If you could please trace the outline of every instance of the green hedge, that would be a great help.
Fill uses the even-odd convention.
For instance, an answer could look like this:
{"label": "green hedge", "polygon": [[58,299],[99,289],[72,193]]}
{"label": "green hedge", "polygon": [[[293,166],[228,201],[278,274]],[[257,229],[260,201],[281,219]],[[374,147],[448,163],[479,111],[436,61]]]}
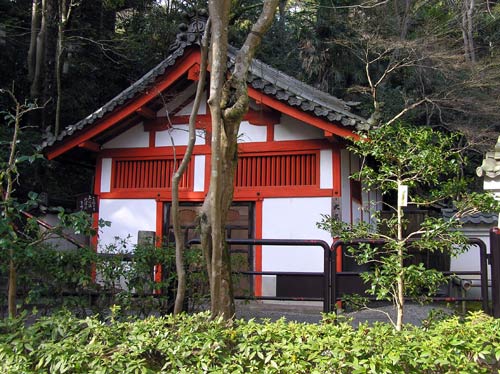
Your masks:
{"label": "green hedge", "polygon": [[332,323],[330,318],[319,324],[308,324],[280,321],[263,323],[239,320],[234,322],[210,321],[208,314],[172,316],[132,321],[118,321],[111,317],[105,321],[95,318],[78,319],[67,313],[41,319],[28,326],[21,320],[0,322],[0,371],[7,373],[256,373],[462,373],[498,373],[500,354],[500,321],[476,312],[463,319],[455,317],[435,322],[423,329],[409,326],[399,333],[388,324],[364,325],[354,328],[347,322]]}

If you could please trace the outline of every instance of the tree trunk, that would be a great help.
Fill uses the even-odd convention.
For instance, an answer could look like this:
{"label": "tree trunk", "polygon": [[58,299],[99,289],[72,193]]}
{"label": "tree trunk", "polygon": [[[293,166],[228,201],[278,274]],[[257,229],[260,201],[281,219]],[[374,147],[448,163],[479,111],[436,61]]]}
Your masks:
{"label": "tree trunk", "polygon": [[249,103],[246,80],[249,67],[262,36],[271,25],[279,0],[265,0],[261,14],[237,55],[232,76],[226,82],[227,50],[227,34],[230,5],[230,0],[209,0],[209,13],[212,21],[211,32],[211,77],[208,103],[212,117],[210,186],[200,214],[200,224],[202,245],[206,258],[210,284],[212,317],[221,316],[226,319],[232,318],[235,312],[229,251],[225,241],[225,225],[227,213],[232,202],[234,187],[234,175],[237,163],[237,137],[240,123],[248,108]]}
{"label": "tree trunk", "polygon": [[64,62],[65,54],[65,31],[68,24],[73,6],[75,6],[72,0],[59,0],[59,11],[57,43],[56,48],[55,62],[56,66],[55,70],[56,90],[56,103],[54,125],[54,135],[58,135],[60,130],[62,98],[62,69]]}
{"label": "tree trunk", "polygon": [[31,19],[30,40],[30,44],[28,52],[27,60],[28,72],[28,80],[32,83],[35,74],[36,62],[37,37],[40,27],[41,16],[40,11],[40,0],[32,0],[32,15]]}
{"label": "tree trunk", "polygon": [[398,190],[397,215],[397,254],[399,271],[397,277],[397,283],[396,308],[397,315],[396,326],[396,331],[401,331],[402,330],[404,315],[404,302],[405,304],[404,295],[404,252],[403,229],[403,213],[401,203],[399,197],[399,193],[402,183],[398,178],[397,182]]}
{"label": "tree trunk", "polygon": [[9,261],[9,266],[8,289],[8,314],[9,318],[14,318],[17,314],[17,300],[16,296],[17,292],[17,273],[15,263],[13,259],[14,253],[12,247],[9,251],[10,260]]}
{"label": "tree trunk", "polygon": [[41,4],[40,29],[37,35],[36,40],[36,48],[34,60],[34,64],[33,77],[31,83],[30,91],[30,95],[32,100],[36,100],[40,98],[41,94],[42,81],[44,68],[44,63],[46,32],[46,16],[47,0],[42,0]]}
{"label": "tree trunk", "polygon": [[[14,172],[15,174],[16,166],[16,159],[18,139],[20,127],[20,121],[23,114],[21,108],[20,104],[12,93],[10,92],[10,96],[15,102],[14,132],[12,138],[9,153],[9,158],[5,174],[6,184],[5,191],[2,191],[1,197],[5,203],[4,218],[7,222],[12,223],[12,219],[10,211],[10,207],[15,180]],[[14,259],[14,250],[12,242],[9,249],[9,265],[8,288],[8,314],[10,318],[16,317],[17,312],[16,298],[17,292],[17,276],[16,265]],[[0,185],[3,185],[3,181],[0,181]],[[6,234],[10,237],[9,233]]]}
{"label": "tree trunk", "polygon": [[200,72],[194,104],[190,115],[189,124],[189,138],[187,148],[183,158],[177,170],[172,178],[172,207],[173,215],[172,219],[175,239],[176,255],[177,290],[174,308],[174,314],[182,313],[185,297],[186,287],[185,264],[184,258],[185,244],[179,214],[179,182],[185,172],[190,161],[196,138],[196,119],[205,87],[205,83],[207,67],[208,51],[207,39],[210,26],[210,20],[207,24],[201,43],[201,51]]}
{"label": "tree trunk", "polygon": [[475,0],[463,0],[462,9],[461,8],[462,16],[462,22],[461,26],[464,45],[464,53],[466,61],[472,64],[476,63],[475,46],[474,47],[473,32],[474,29],[473,24],[473,15],[475,4]]}
{"label": "tree trunk", "polygon": [[45,71],[43,85],[43,99],[44,107],[42,115],[42,126],[44,129],[49,127],[53,130],[55,116],[56,98],[56,62],[58,31],[58,5],[57,0],[46,0],[47,4],[45,18],[46,16],[46,28],[45,51],[44,63]]}
{"label": "tree trunk", "polygon": [[[227,250],[224,231],[225,217],[223,210],[222,191],[222,139],[222,112],[221,105],[223,84],[225,80],[228,42],[227,34],[230,6],[230,1],[226,0],[219,1],[211,0],[209,4],[209,12],[212,24],[211,29],[211,73],[210,90],[208,102],[212,118],[211,151],[212,149],[210,184],[208,193],[203,206],[203,215],[207,218],[201,220],[202,239],[202,246],[212,249],[206,253],[211,256],[211,266],[209,270],[210,275],[211,311],[213,317],[221,315],[225,318],[232,318],[234,314],[234,303],[230,285],[232,280],[226,277],[228,264],[223,261],[223,253]],[[209,244],[203,241],[211,240]]]}

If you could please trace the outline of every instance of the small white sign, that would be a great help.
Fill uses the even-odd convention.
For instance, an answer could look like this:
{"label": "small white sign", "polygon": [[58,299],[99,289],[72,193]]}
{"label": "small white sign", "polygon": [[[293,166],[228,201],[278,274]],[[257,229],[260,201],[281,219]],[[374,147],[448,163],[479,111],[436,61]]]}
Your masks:
{"label": "small white sign", "polygon": [[408,203],[408,186],[406,185],[399,185],[398,192],[398,205],[401,206],[406,207]]}

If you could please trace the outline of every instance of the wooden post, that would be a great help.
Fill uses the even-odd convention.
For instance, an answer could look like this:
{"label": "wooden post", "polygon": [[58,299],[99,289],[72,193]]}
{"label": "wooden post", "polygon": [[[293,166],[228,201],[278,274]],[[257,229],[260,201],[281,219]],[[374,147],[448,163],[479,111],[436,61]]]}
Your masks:
{"label": "wooden post", "polygon": [[493,316],[496,318],[500,318],[500,228],[492,228],[490,231],[490,251],[492,286],[492,302]]}

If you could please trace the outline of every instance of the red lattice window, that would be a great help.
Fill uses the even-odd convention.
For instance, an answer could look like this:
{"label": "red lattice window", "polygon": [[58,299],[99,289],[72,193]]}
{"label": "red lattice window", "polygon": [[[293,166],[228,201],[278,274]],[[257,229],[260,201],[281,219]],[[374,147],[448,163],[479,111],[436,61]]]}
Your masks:
{"label": "red lattice window", "polygon": [[239,157],[235,180],[235,187],[271,187],[294,186],[316,186],[318,182],[318,162],[319,156],[315,151],[309,153],[286,155],[281,154],[269,155],[243,155]]}
{"label": "red lattice window", "polygon": [[[119,189],[170,189],[172,176],[178,166],[180,160],[174,162],[174,159],[159,159],[137,160],[121,160],[119,159],[114,161],[114,168],[112,188]],[[192,187],[192,180],[191,165],[189,164],[187,169],[182,178],[179,184],[179,188],[186,189]]]}

